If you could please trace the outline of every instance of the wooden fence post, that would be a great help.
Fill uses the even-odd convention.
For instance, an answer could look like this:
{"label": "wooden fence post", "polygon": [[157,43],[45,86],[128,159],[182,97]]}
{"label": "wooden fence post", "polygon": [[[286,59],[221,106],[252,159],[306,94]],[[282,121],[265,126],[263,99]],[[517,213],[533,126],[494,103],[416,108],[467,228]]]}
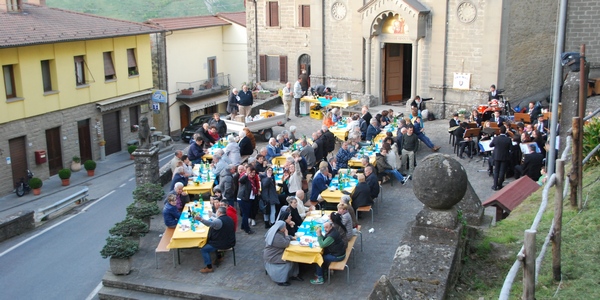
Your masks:
{"label": "wooden fence post", "polygon": [[552,262],[553,278],[556,282],[561,280],[561,238],[562,222],[563,200],[564,171],[565,161],[561,159],[556,161],[556,174],[554,214],[554,226],[552,238]]}
{"label": "wooden fence post", "polygon": [[525,230],[524,239],[524,251],[525,257],[523,269],[523,291],[522,300],[535,300],[535,269],[536,247],[536,230],[527,229],[529,230]]}
{"label": "wooden fence post", "polygon": [[582,159],[579,156],[580,150],[578,149],[582,147],[582,142],[580,139],[579,125],[582,119],[578,117],[574,117],[572,120],[572,148],[573,146],[572,153],[573,151],[572,160],[572,168],[569,176],[570,190],[570,203],[572,207],[577,207],[578,191],[579,173],[580,164]]}

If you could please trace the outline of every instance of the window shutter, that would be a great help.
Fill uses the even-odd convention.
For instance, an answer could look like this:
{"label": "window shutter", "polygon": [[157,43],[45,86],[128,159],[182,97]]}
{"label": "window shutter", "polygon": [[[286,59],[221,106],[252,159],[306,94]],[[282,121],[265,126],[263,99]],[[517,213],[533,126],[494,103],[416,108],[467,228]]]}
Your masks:
{"label": "window shutter", "polygon": [[270,14],[269,12],[270,20],[270,25],[268,26],[275,27],[279,26],[278,6],[278,2],[274,1],[270,1],[272,2],[269,2],[269,6]]}
{"label": "window shutter", "polygon": [[298,27],[303,27],[303,5],[299,5],[298,8],[297,17],[298,23]]}
{"label": "window shutter", "polygon": [[283,83],[287,83],[288,79],[287,78],[287,56],[280,56],[280,63],[279,67],[280,75],[280,82]]}
{"label": "window shutter", "polygon": [[137,67],[137,65],[135,57],[134,49],[127,49],[128,67],[128,68],[132,68]]}
{"label": "window shutter", "polygon": [[104,68],[105,76],[111,76],[115,75],[115,72],[113,64],[111,52],[105,52],[103,53],[104,61]]}
{"label": "window shutter", "polygon": [[302,10],[302,26],[305,27],[310,27],[310,6],[308,5],[303,5],[301,6]]}
{"label": "window shutter", "polygon": [[259,61],[260,69],[259,80],[263,82],[267,81],[267,70],[266,55],[259,55]]}
{"label": "window shutter", "polygon": [[266,26],[269,27],[271,26],[271,2],[267,2],[266,9]]}

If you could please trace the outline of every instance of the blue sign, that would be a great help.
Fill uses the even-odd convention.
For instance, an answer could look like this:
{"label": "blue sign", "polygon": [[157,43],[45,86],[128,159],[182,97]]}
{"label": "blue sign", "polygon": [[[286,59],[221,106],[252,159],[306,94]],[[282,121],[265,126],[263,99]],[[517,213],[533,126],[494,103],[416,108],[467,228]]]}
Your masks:
{"label": "blue sign", "polygon": [[151,97],[153,102],[163,103],[167,103],[167,92],[164,90],[152,90],[152,97]]}
{"label": "blue sign", "polygon": [[160,105],[157,103],[152,103],[152,110],[159,111],[160,109]]}

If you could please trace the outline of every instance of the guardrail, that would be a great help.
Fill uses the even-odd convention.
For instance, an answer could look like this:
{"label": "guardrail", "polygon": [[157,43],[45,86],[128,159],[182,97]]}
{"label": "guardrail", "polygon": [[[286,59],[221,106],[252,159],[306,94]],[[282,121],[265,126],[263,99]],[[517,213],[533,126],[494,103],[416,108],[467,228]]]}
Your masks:
{"label": "guardrail", "polygon": [[80,191],[71,195],[48,206],[40,209],[36,212],[35,217],[35,221],[39,222],[45,219],[52,214],[63,209],[77,201],[83,201],[87,200],[88,193],[90,189],[86,186]]}
{"label": "guardrail", "polygon": [[[547,181],[544,186],[540,206],[530,228],[524,231],[524,243],[519,252],[516,259],[506,277],[499,296],[499,300],[504,300],[509,299],[511,290],[514,280],[518,273],[519,269],[523,268],[523,295],[522,299],[535,299],[535,286],[548,245],[552,242],[552,267],[554,280],[559,281],[562,279],[561,270],[561,256],[560,252],[562,225],[562,215],[563,201],[566,197],[569,189],[569,184],[564,184],[564,164],[569,158],[572,146],[572,139],[570,135],[566,138],[566,146],[562,154],[561,159],[556,160],[556,172]],[[553,186],[556,186],[555,199],[554,216],[551,226],[540,251],[539,255],[534,259],[536,252],[535,238],[540,221],[548,203],[548,193]],[[582,166],[600,150],[600,145],[597,145],[582,161]],[[590,119],[600,112],[599,108],[591,114],[583,118],[584,122]],[[572,127],[568,132],[572,133]],[[562,193],[558,192],[562,189]]]}

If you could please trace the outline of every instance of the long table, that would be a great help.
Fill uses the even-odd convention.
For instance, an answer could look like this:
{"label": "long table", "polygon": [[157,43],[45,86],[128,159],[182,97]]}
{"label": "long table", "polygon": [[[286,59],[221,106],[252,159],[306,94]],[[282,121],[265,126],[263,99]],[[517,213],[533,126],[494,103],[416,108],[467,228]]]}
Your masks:
{"label": "long table", "polygon": [[[339,186],[338,177],[334,177],[330,183],[328,189],[324,190],[320,195],[326,202],[331,203],[340,203],[341,198],[344,194]],[[342,190],[351,194],[354,190],[359,180],[346,176],[341,177],[349,181],[348,185]]]}
{"label": "long table", "polygon": [[[181,215],[170,242],[167,248],[171,249],[188,248],[201,248],[207,243],[208,230],[209,228],[197,220],[194,223],[196,227],[194,232],[183,224],[189,224],[187,212],[188,208],[197,209],[196,204],[204,206],[204,211],[207,212],[211,210],[210,201],[205,201],[201,204],[198,202],[191,202],[187,203]],[[208,217],[207,215],[203,215],[203,217]],[[185,230],[182,228],[186,227]]]}
{"label": "long table", "polygon": [[313,240],[313,247],[298,245],[294,245],[290,244],[284,251],[282,259],[288,261],[309,264],[317,263],[318,265],[322,265],[323,261],[322,252],[322,248],[320,248],[317,239],[316,234],[310,232],[310,228],[309,228],[311,221],[319,219],[319,222],[315,222],[317,226],[322,225],[320,221],[325,220],[332,211],[324,211],[325,215],[321,216],[321,211],[313,211],[307,212],[307,215],[302,224],[297,230],[305,235],[300,239],[310,236]]}
{"label": "long table", "polygon": [[[212,189],[214,184],[215,176],[210,175],[211,180],[208,180],[208,173],[210,172],[209,167],[204,167],[204,172],[201,173],[200,164],[196,164],[193,169],[193,176],[189,178],[188,185],[183,188],[184,191],[189,194],[197,194],[212,193]],[[201,179],[197,177],[202,173],[203,177],[207,179]]]}

